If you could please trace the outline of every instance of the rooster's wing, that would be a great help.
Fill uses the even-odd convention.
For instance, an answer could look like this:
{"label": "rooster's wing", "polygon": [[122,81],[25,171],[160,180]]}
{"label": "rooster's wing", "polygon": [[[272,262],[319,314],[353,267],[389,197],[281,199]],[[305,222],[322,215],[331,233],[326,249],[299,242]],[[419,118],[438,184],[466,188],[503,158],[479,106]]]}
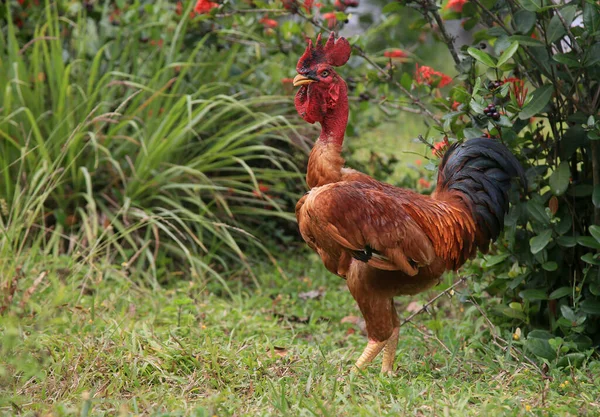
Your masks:
{"label": "rooster's wing", "polygon": [[431,240],[417,223],[403,208],[406,198],[400,195],[392,195],[381,187],[360,182],[339,182],[315,188],[298,202],[296,213],[303,238],[321,257],[328,268],[343,276],[352,258],[365,262],[375,268],[385,270],[399,270],[412,277],[418,273],[418,268],[432,263],[436,255]]}

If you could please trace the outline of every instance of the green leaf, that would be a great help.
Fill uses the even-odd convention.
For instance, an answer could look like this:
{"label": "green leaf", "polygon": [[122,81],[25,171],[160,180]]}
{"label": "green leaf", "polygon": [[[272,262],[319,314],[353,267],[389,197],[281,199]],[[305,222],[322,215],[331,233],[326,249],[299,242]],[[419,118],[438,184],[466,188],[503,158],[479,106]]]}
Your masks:
{"label": "green leaf", "polygon": [[510,44],[510,45],[501,55],[498,60],[497,67],[499,67],[503,64],[507,62],[517,51],[519,47],[519,43],[518,42],[514,42]]}
{"label": "green leaf", "polygon": [[546,230],[539,235],[530,239],[530,245],[531,253],[535,255],[545,248],[551,240],[552,234],[552,230]]}
{"label": "green leaf", "polygon": [[589,231],[592,236],[599,242],[600,242],[600,226],[594,225],[593,225],[589,227]]}
{"label": "green leaf", "polygon": [[576,15],[578,10],[578,6],[576,5],[570,5],[561,9],[560,12],[564,19],[567,27],[570,27]]}
{"label": "green leaf", "polygon": [[548,42],[552,43],[564,36],[567,33],[559,17],[555,14],[550,21],[547,30],[546,34]]}
{"label": "green leaf", "polygon": [[490,256],[485,256],[484,259],[486,267],[490,267],[499,264],[510,256],[510,254],[506,253],[505,254]]}
{"label": "green leaf", "polygon": [[529,33],[533,27],[535,23],[536,19],[536,14],[524,9],[522,9],[517,11],[514,15],[514,21],[516,29],[518,32],[524,35]]}
{"label": "green leaf", "polygon": [[573,236],[561,236],[556,239],[557,242],[560,246],[568,248],[573,247],[577,245],[577,238]]}
{"label": "green leaf", "polygon": [[593,192],[593,186],[588,184],[580,184],[573,187],[569,190],[568,194],[577,197],[584,197],[591,196]]}
{"label": "green leaf", "polygon": [[588,314],[596,315],[600,315],[600,300],[586,299],[580,305],[580,310]]}
{"label": "green leaf", "polygon": [[468,47],[467,51],[470,55],[478,61],[485,65],[489,67],[495,68],[496,64],[493,58],[488,54],[478,49],[472,47]]}
{"label": "green leaf", "polygon": [[552,292],[548,297],[550,300],[559,299],[572,294],[573,290],[571,287],[564,286],[557,289]]}
{"label": "green leaf", "polygon": [[550,262],[545,262],[542,266],[543,269],[550,272],[555,271],[556,271],[558,267],[557,263],[553,261],[548,261]]}
{"label": "green leaf", "polygon": [[587,56],[585,60],[584,66],[587,67],[594,65],[599,62],[600,62],[600,43],[595,43],[595,44],[591,46],[587,52]]}
{"label": "green leaf", "polygon": [[403,7],[400,3],[396,2],[391,2],[387,4],[382,8],[382,13],[386,14],[389,13],[401,11]]}
{"label": "green leaf", "polygon": [[591,253],[586,253],[585,255],[581,256],[581,260],[587,263],[594,265],[600,265],[600,257],[595,254]]}
{"label": "green leaf", "polygon": [[528,337],[525,342],[525,346],[530,352],[536,356],[549,360],[554,360],[556,357],[556,353],[554,349],[553,350],[548,341],[548,340],[538,338],[534,338]]}
{"label": "green leaf", "polygon": [[570,174],[570,170],[568,162],[562,161],[559,166],[552,174],[549,179],[549,183],[551,190],[554,195],[559,196],[563,194],[567,189],[569,185]]}
{"label": "green leaf", "polygon": [[557,365],[559,367],[568,367],[570,366],[575,367],[579,367],[583,363],[586,358],[586,356],[584,353],[575,352],[569,353],[563,356],[558,360]]}
{"label": "green leaf", "polygon": [[531,301],[542,300],[546,300],[548,299],[547,295],[545,291],[540,289],[527,289],[520,292],[519,291],[519,295],[522,299]]}
{"label": "green leaf", "polygon": [[547,226],[550,222],[550,220],[543,205],[539,202],[533,199],[527,202],[527,210],[531,218],[540,223]]}
{"label": "green leaf", "polygon": [[483,133],[480,129],[474,128],[466,128],[463,130],[463,134],[464,134],[466,139],[469,139],[478,138],[482,137]]}
{"label": "green leaf", "polygon": [[540,10],[542,5],[542,0],[519,0],[519,2],[524,9],[531,12],[536,12]]}
{"label": "green leaf", "polygon": [[574,67],[576,68],[581,66],[581,65],[577,59],[576,55],[572,53],[567,53],[563,54],[553,54],[552,59],[569,67]]}
{"label": "green leaf", "polygon": [[578,318],[573,311],[568,305],[563,305],[560,307],[562,316],[571,322],[575,322],[579,319]]}
{"label": "green leaf", "polygon": [[554,91],[554,87],[550,84],[546,84],[533,92],[531,101],[523,108],[518,117],[522,120],[526,120],[530,118],[538,113],[543,110],[550,100]]}
{"label": "green leaf", "polygon": [[583,6],[583,19],[585,27],[591,34],[595,33],[600,27],[600,13],[599,8],[597,5],[585,2]]}
{"label": "green leaf", "polygon": [[594,249],[599,249],[600,251],[600,243],[594,238],[590,236],[578,236],[577,239],[577,243],[582,246],[588,247]]}
{"label": "green leaf", "polygon": [[592,197],[592,201],[594,205],[596,208],[600,208],[600,185],[596,185],[593,190]]}
{"label": "green leaf", "polygon": [[544,43],[537,39],[532,38],[528,36],[518,35],[513,35],[509,37],[510,42],[511,41],[515,41],[519,42],[520,45],[536,47],[545,47]]}
{"label": "green leaf", "polygon": [[503,305],[501,306],[497,306],[493,309],[499,313],[510,318],[517,319],[524,321],[528,320],[527,319],[526,315],[521,311]]}

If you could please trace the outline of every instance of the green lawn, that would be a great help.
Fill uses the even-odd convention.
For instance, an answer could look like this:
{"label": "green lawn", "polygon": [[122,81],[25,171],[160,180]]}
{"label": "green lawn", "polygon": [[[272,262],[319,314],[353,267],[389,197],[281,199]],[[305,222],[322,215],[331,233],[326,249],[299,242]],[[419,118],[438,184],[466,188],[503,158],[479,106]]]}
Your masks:
{"label": "green lawn", "polygon": [[[379,361],[361,375],[347,373],[367,341],[357,325],[348,322],[359,313],[342,280],[327,274],[314,255],[281,264],[285,278],[273,266],[258,267],[256,279],[243,275],[225,285],[214,282],[204,285],[183,274],[170,277],[178,285],[154,289],[135,273],[130,276],[124,268],[99,265],[80,265],[67,258],[28,260],[22,270],[14,300],[0,318],[0,414],[19,415],[89,416],[94,415],[226,416],[287,415],[295,416],[470,415],[599,415],[600,362],[588,361],[579,369],[550,369],[545,379],[536,368],[525,361],[514,360],[489,340],[489,324],[474,306],[461,303],[458,297],[442,297],[430,315],[424,313],[402,328],[395,375],[390,377],[379,375]],[[48,271],[23,307],[18,307],[26,290],[44,271]],[[408,299],[400,299],[398,308],[407,317]],[[421,302],[439,293],[441,286],[417,299]]]}

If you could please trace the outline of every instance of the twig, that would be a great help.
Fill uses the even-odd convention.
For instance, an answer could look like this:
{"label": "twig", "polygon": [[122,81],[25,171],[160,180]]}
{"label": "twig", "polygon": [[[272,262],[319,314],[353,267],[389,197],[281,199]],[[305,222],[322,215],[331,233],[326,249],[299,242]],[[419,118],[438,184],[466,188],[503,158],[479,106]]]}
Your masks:
{"label": "twig", "polygon": [[433,150],[436,148],[428,142],[422,135],[418,135],[417,139],[421,142],[426,145],[431,149]]}
{"label": "twig", "polygon": [[[469,300],[476,308],[482,316],[487,323],[489,327],[490,333],[492,335],[493,343],[505,352],[509,351],[509,353],[515,360],[519,361],[524,359],[536,369],[541,375],[545,375],[545,374],[534,361],[527,356],[519,349],[511,345],[504,339],[496,334],[495,327],[481,307],[474,298],[471,296]],[[502,344],[498,343],[501,342]]]}
{"label": "twig", "polygon": [[420,309],[412,314],[401,322],[399,328],[410,322],[416,316],[426,311],[429,306],[430,306],[441,297],[453,291],[456,287],[460,285],[470,277],[462,277],[450,287],[440,293],[428,302]]}
{"label": "twig", "polygon": [[429,10],[434,18],[446,43],[454,61],[457,66],[459,66],[461,62],[455,47],[454,43],[455,37],[452,37],[447,31],[444,24],[443,20],[438,12],[438,6],[430,0],[425,0],[425,2],[428,7],[424,7],[423,13],[427,18]]}
{"label": "twig", "polygon": [[581,48],[578,44],[575,37],[558,9],[557,10],[556,8],[555,13],[558,17],[566,31],[568,35],[571,40],[573,48],[575,49],[578,54],[582,54],[583,52]]}
{"label": "twig", "polygon": [[19,304],[19,308],[23,308],[31,296],[36,290],[39,285],[46,276],[48,271],[44,271],[40,273],[40,274],[33,283],[25,292]]}
{"label": "twig", "polygon": [[289,14],[290,12],[285,9],[233,9],[234,11],[226,13],[215,14],[214,17],[230,17],[235,15],[239,13],[245,13],[252,14],[250,13],[265,14],[270,14],[268,13],[277,14]]}
{"label": "twig", "polygon": [[58,37],[50,36],[41,36],[43,37],[38,37],[33,39],[29,41],[18,51],[18,55],[22,55],[26,49],[34,43],[41,40],[58,40]]}

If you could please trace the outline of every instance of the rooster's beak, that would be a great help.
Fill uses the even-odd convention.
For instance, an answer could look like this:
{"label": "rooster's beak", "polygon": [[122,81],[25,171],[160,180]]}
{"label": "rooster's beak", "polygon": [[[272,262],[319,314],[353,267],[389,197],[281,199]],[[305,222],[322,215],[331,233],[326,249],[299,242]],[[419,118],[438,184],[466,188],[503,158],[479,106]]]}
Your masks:
{"label": "rooster's beak", "polygon": [[293,84],[295,87],[308,84],[313,83],[316,81],[299,74],[293,79]]}

